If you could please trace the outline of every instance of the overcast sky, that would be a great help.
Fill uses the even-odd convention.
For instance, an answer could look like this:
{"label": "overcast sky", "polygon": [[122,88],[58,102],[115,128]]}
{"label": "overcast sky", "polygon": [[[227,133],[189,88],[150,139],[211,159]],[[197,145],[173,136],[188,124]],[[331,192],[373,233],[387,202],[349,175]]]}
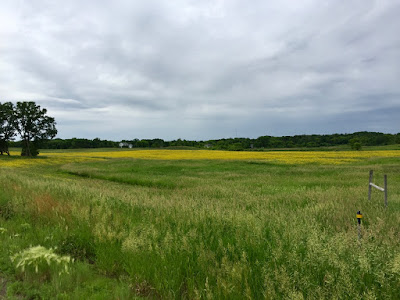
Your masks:
{"label": "overcast sky", "polygon": [[48,109],[49,115],[56,118],[60,138],[83,137],[117,140],[138,138],[189,139],[204,140],[213,138],[275,136],[300,134],[349,133],[356,131],[400,132],[400,0],[351,1],[294,0],[290,1],[192,0],[100,1],[0,0],[0,101],[34,101]]}

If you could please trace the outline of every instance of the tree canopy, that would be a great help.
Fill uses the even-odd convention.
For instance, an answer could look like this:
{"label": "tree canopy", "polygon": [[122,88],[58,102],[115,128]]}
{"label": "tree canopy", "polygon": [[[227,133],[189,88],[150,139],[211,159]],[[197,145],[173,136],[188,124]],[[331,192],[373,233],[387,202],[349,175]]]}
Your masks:
{"label": "tree canopy", "polygon": [[6,102],[2,104],[0,102],[0,153],[3,154],[3,151],[9,155],[8,146],[8,141],[12,140],[16,134],[17,122],[16,117],[14,113],[14,104],[10,102]]}
{"label": "tree canopy", "polygon": [[[234,151],[247,150],[251,150],[256,151],[260,149],[295,148],[305,148],[326,147],[341,146],[348,145],[350,149],[354,140],[358,142],[363,146],[375,146],[395,144],[400,144],[400,133],[396,134],[389,134],[374,132],[355,132],[357,133],[345,134],[317,135],[302,135],[277,137],[271,136],[262,136],[255,139],[247,138],[231,138],[201,141],[197,141],[180,139],[169,141],[165,141],[159,138],[151,139],[137,139],[117,141],[106,140],[102,140],[98,138],[92,139],[79,138],[63,139],[57,138],[50,140],[44,140],[40,146],[43,149],[67,149],[90,148],[118,148],[120,142],[131,144],[133,148],[180,148],[184,147],[220,150],[230,150]],[[13,147],[22,147],[22,141],[12,142]]]}
{"label": "tree canopy", "polygon": [[7,149],[8,154],[8,142],[12,140],[16,133],[20,135],[23,143],[21,155],[26,156],[35,156],[38,154],[37,147],[39,142],[47,139],[51,139],[56,136],[57,132],[55,119],[47,115],[47,110],[42,108],[33,101],[27,102],[19,102],[15,105],[10,102],[0,103],[0,144],[1,150]]}

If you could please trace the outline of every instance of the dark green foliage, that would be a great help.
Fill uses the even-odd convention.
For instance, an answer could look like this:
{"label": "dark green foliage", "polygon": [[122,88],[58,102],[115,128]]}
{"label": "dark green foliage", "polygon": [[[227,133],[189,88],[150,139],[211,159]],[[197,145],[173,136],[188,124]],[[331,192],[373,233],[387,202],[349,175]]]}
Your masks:
{"label": "dark green foliage", "polygon": [[17,102],[15,110],[15,116],[18,121],[17,130],[23,141],[22,151],[21,156],[37,156],[38,152],[36,148],[37,143],[42,140],[52,138],[56,136],[57,132],[55,119],[51,117],[47,116],[47,110],[41,107],[34,102]]}
{"label": "dark green foliage", "polygon": [[39,152],[36,145],[38,144],[33,142],[32,142],[30,143],[23,143],[22,149],[21,152],[21,156],[32,156],[34,157],[38,155],[39,153]]}
{"label": "dark green foliage", "polygon": [[8,141],[7,141],[4,139],[0,139],[0,155],[3,155],[3,153],[7,153],[9,155],[8,145]]}
{"label": "dark green foliage", "polygon": [[92,264],[96,261],[95,244],[94,238],[88,225],[86,224],[75,224],[75,226],[65,237],[60,243],[59,252],[65,255],[69,255],[75,259],[87,262]]}
{"label": "dark green foliage", "polygon": [[[230,150],[232,151],[258,149],[299,148],[339,147],[345,147],[342,149],[350,149],[352,144],[352,140],[356,140],[364,146],[376,146],[400,144],[400,134],[388,134],[373,132],[357,132],[350,134],[312,135],[302,135],[275,137],[271,136],[261,136],[255,139],[245,138],[232,138],[202,141],[194,141],[178,139],[171,141],[165,141],[159,138],[153,139],[144,139],[122,140],[121,142],[132,145],[133,148],[159,148],[182,149],[197,149]],[[41,144],[40,148],[45,149],[67,149],[90,148],[118,148],[120,142],[101,140],[98,137],[92,140],[80,138],[74,138],[70,139],[64,139],[44,140]],[[23,143],[21,141],[10,143],[14,147],[22,147]]]}
{"label": "dark green foliage", "polygon": [[[92,139],[94,140],[81,138],[63,139],[57,138],[55,139],[42,141],[41,146],[42,149],[70,149],[93,148],[117,148],[119,143],[114,141],[102,140],[98,138]],[[21,143],[15,143],[13,146],[18,147],[22,146]]]}
{"label": "dark green foliage", "polygon": [[8,142],[14,138],[16,131],[17,121],[16,117],[14,113],[14,105],[10,102],[5,102],[4,104],[0,103],[0,154],[7,153],[9,156],[8,146]]}
{"label": "dark green foliage", "polygon": [[228,150],[233,151],[239,151],[244,150],[244,148],[242,144],[240,143],[235,143],[230,145],[229,144]]}
{"label": "dark green foliage", "polygon": [[8,144],[18,132],[22,139],[18,146],[22,147],[21,156],[37,156],[39,153],[37,149],[40,141],[51,139],[57,134],[55,119],[51,117],[47,116],[47,110],[41,108],[33,102],[17,102],[16,107],[12,102],[7,102],[0,105],[0,154],[6,153],[9,154],[8,149]]}
{"label": "dark green foliage", "polygon": [[352,146],[351,146],[353,150],[361,150],[362,146],[360,142],[355,142],[357,143],[352,144]]}
{"label": "dark green foliage", "polygon": [[354,138],[349,141],[351,148],[351,149],[356,150],[361,150],[362,146],[362,144],[359,138]]}

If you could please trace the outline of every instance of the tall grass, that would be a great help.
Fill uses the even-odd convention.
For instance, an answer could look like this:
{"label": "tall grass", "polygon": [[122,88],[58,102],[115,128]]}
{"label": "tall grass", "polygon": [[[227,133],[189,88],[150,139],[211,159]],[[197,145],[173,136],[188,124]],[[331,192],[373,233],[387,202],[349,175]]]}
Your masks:
{"label": "tall grass", "polygon": [[[27,295],[33,291],[45,299],[63,295],[67,298],[95,295],[99,298],[129,299],[136,297],[168,298],[279,299],[381,298],[394,299],[400,298],[400,187],[399,158],[370,159],[341,165],[304,164],[294,165],[268,163],[262,161],[176,160],[172,161],[121,159],[74,163],[62,166],[46,165],[36,168],[0,169],[0,227],[5,229],[0,234],[1,245],[0,269],[13,283],[9,285],[9,295]],[[71,273],[43,282],[32,280],[28,282],[18,275],[9,257],[31,246],[40,245],[49,248],[55,248],[59,255],[70,255],[76,262],[70,266]],[[382,192],[374,192],[372,201],[367,201],[368,172],[370,168],[375,169],[376,184],[382,184],[383,173],[389,177],[389,208],[384,209]],[[355,213],[359,210],[364,214],[362,226],[362,241],[358,241]]]}

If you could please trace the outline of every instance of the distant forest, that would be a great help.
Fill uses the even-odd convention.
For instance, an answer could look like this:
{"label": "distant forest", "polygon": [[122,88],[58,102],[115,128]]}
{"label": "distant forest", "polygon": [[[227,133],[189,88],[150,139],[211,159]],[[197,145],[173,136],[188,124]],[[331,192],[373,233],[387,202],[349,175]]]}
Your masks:
{"label": "distant forest", "polygon": [[[58,138],[44,141],[40,144],[40,148],[45,149],[66,149],[89,148],[115,148],[122,147],[143,148],[157,148],[180,147],[186,147],[205,148],[217,150],[227,150],[238,151],[252,149],[298,148],[327,147],[332,146],[349,145],[354,149],[359,149],[363,146],[376,146],[383,145],[400,144],[400,133],[394,134],[387,134],[375,132],[358,132],[350,134],[309,135],[281,136],[283,137],[265,136],[261,136],[255,139],[245,138],[231,138],[201,141],[194,141],[178,139],[171,141],[165,141],[162,139],[142,139],[124,140],[119,142],[104,140],[98,138],[92,139],[75,138],[69,139],[60,139]],[[22,142],[20,141],[9,142],[11,147],[22,147]]]}

